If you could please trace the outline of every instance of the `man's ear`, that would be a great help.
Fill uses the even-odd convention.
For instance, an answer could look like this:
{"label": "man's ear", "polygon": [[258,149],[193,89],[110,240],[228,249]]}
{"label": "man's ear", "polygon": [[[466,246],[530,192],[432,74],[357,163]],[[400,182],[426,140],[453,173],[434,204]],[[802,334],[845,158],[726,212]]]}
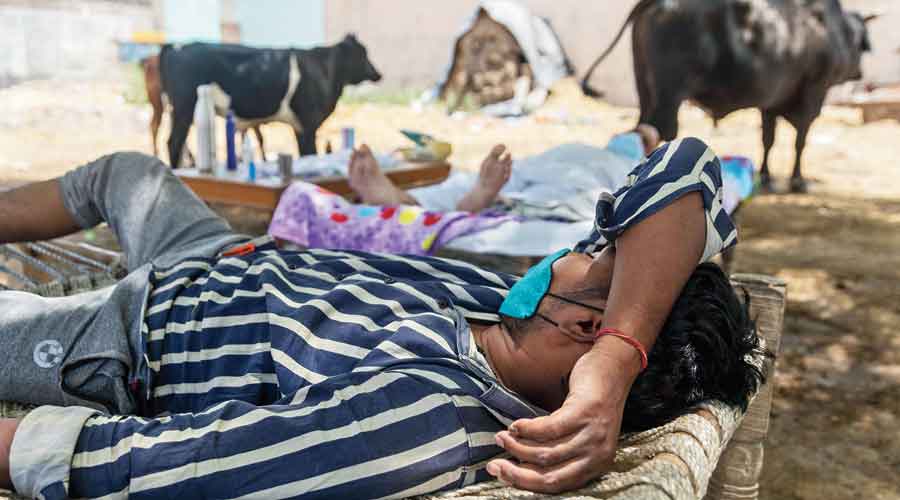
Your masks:
{"label": "man's ear", "polygon": [[563,308],[557,310],[556,314],[554,319],[558,322],[558,331],[572,342],[592,344],[594,342],[596,333],[601,327],[603,318],[602,314],[580,306],[571,304],[566,304]]}

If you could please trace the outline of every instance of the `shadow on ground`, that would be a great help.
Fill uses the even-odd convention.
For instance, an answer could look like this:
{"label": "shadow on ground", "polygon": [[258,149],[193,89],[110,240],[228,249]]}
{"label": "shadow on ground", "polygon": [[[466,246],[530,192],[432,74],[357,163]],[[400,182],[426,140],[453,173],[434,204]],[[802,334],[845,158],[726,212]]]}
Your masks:
{"label": "shadow on ground", "polygon": [[827,197],[793,196],[771,196],[754,199],[744,210],[740,221],[742,236],[735,262],[735,271],[777,275],[788,282],[788,302],[782,350],[778,363],[777,385],[762,484],[762,498],[795,499],[900,498],[900,432],[900,338],[897,334],[900,312],[900,202]]}

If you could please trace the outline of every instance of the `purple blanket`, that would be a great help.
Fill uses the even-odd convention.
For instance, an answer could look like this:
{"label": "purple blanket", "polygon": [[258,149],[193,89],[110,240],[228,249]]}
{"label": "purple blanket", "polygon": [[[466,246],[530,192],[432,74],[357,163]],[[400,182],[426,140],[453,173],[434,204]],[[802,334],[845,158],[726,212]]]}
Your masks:
{"label": "purple blanket", "polygon": [[429,255],[453,239],[494,227],[517,218],[511,216],[501,215],[473,214],[466,212],[429,212],[417,206],[382,206],[354,205],[336,194],[309,183],[295,181],[282,195],[269,228],[269,233],[273,236],[305,247],[423,255]]}

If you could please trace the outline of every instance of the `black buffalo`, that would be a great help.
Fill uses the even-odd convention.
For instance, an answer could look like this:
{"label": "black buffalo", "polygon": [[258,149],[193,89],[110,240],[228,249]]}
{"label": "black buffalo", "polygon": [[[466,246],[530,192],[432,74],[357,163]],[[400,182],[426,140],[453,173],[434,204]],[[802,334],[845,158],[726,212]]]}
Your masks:
{"label": "black buffalo", "polygon": [[785,118],[797,131],[795,163],[791,181],[791,191],[805,191],[806,185],[801,173],[801,158],[810,126],[819,114],[828,90],[831,86],[861,77],[861,55],[871,49],[866,24],[871,18],[843,10],[838,0],[641,0],[633,9],[611,45],[590,68],[582,83],[586,93],[595,94],[587,82],[592,72],[618,42],[629,23],[633,24],[633,59],[641,110],[640,121],[656,126],[665,140],[672,140],[678,132],[677,112],[682,101],[689,99],[701,106],[716,120],[740,108],[757,107],[762,113],[764,155],[761,177],[764,189],[772,189],[767,157],[774,142],[777,116]]}
{"label": "black buffalo", "polygon": [[165,45],[160,52],[160,73],[163,91],[172,104],[172,128],[168,142],[171,165],[176,168],[193,118],[198,85],[213,84],[216,112],[223,115],[230,108],[234,113],[240,131],[272,120],[286,123],[294,128],[300,155],[316,154],[316,131],[333,111],[345,85],[380,80],[381,76],[368,58],[366,49],[353,35],[349,35],[337,45],[306,50],[296,49],[257,49],[238,45],[194,43],[182,46]]}

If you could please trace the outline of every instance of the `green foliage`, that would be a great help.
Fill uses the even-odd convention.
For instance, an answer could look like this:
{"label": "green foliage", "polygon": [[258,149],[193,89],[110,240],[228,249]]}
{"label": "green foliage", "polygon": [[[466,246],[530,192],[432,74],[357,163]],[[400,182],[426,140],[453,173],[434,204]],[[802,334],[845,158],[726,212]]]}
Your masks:
{"label": "green foliage", "polygon": [[148,104],[147,93],[145,85],[143,69],[138,62],[133,64],[127,64],[123,71],[125,77],[127,81],[126,87],[123,93],[123,97],[127,103],[134,105],[144,105]]}
{"label": "green foliage", "polygon": [[373,104],[378,105],[408,105],[422,94],[423,89],[418,87],[398,88],[385,88],[378,86],[366,86],[347,87],[344,91],[340,100],[340,104],[347,105]]}

